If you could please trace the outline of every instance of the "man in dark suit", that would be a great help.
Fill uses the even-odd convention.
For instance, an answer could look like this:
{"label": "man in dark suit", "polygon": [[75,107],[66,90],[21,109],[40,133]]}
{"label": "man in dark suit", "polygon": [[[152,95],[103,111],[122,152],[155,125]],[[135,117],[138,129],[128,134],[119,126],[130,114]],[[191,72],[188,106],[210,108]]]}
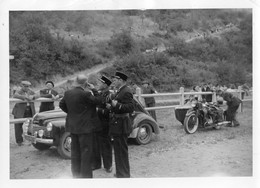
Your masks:
{"label": "man in dark suit", "polygon": [[[103,101],[101,97],[99,98],[93,96],[90,90],[86,91],[84,90],[87,83],[87,77],[83,75],[78,75],[74,83],[74,87],[72,89],[65,92],[64,96],[60,102],[59,105],[62,110],[67,113],[66,122],[65,127],[66,131],[71,133],[71,167],[72,173],[74,178],[92,178],[93,176],[91,163],[93,146],[93,133],[94,127],[99,125],[100,123],[99,119],[96,112],[96,104],[102,104]],[[94,86],[90,84],[87,84],[92,90]]]}
{"label": "man in dark suit", "polygon": [[[33,116],[35,113],[35,107],[33,102],[29,102],[37,98],[34,92],[29,88],[31,85],[32,84],[28,81],[22,81],[21,84],[21,88],[15,91],[13,98],[15,98],[23,100],[25,102],[20,103],[16,103],[13,109],[12,114],[13,114],[15,119],[30,117],[34,117]],[[15,126],[15,133],[16,143],[20,146],[22,145],[23,139],[22,134],[23,136],[23,129],[22,127],[23,123],[16,123]]]}
{"label": "man in dark suit", "polygon": [[[40,90],[40,97],[47,98],[49,98],[55,100],[59,98],[58,92],[53,89],[54,85],[55,84],[51,81],[46,81],[45,86],[47,87],[44,89]],[[40,108],[39,112],[47,111],[52,110],[54,110],[55,106],[54,108],[54,102],[42,102],[40,106]]]}
{"label": "man in dark suit", "polygon": [[113,85],[118,89],[116,94],[114,95],[110,104],[107,104],[107,108],[111,110],[111,116],[109,130],[110,133],[113,138],[114,150],[116,170],[115,176],[118,178],[130,178],[130,169],[128,151],[127,139],[129,135],[132,131],[132,124],[129,117],[134,110],[133,95],[131,90],[126,84],[127,78],[128,78],[125,74],[120,72],[116,72],[114,78]]}
{"label": "man in dark suit", "polygon": [[[102,162],[103,160],[103,165],[105,169],[108,173],[112,172],[112,149],[111,138],[109,134],[109,110],[107,109],[105,104],[101,105],[98,105],[97,110],[99,119],[101,120],[101,127],[96,127],[96,130],[94,134],[93,159],[93,170],[101,168]],[[101,97],[106,98],[110,95],[109,87],[112,83],[110,79],[103,75],[99,80],[100,80],[99,85],[99,90],[98,95],[103,96]]]}

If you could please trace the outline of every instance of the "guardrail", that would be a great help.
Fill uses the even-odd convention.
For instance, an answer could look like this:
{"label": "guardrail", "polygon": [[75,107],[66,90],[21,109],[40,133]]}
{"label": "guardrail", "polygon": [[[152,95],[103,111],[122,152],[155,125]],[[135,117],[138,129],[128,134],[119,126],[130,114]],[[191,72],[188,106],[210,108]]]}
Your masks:
{"label": "guardrail", "polygon": [[[179,93],[167,93],[147,94],[143,94],[141,93],[141,89],[139,88],[136,89],[136,94],[134,95],[139,101],[143,101],[143,98],[148,97],[159,97],[172,96],[176,96],[179,98],[177,99],[166,100],[168,102],[174,102],[179,104],[177,105],[160,106],[150,107],[145,107],[146,110],[155,110],[175,108],[182,109],[186,109],[190,108],[190,106],[184,104],[186,98],[188,98],[184,96],[194,95],[198,95],[199,101],[202,97],[202,95],[206,95],[209,94],[213,95],[212,99],[212,103],[217,101],[216,93],[214,92],[201,92],[203,91],[195,92],[184,92],[184,88],[182,86],[179,91]],[[238,91],[231,93],[237,93],[238,97],[244,102],[247,101],[252,101],[252,99],[242,99],[242,95],[243,91],[240,86],[239,88],[238,86]],[[30,102],[48,102],[59,101],[59,98],[58,100],[54,100],[46,98],[39,98]],[[10,119],[10,124],[19,123],[25,122],[24,121],[29,118],[20,118],[18,119]],[[25,101],[19,99],[11,98],[9,100],[10,103],[24,103]],[[243,105],[240,105],[239,111],[242,112],[243,108],[242,109]],[[156,103],[160,103],[164,101],[166,101],[164,100],[158,101],[157,99]]]}

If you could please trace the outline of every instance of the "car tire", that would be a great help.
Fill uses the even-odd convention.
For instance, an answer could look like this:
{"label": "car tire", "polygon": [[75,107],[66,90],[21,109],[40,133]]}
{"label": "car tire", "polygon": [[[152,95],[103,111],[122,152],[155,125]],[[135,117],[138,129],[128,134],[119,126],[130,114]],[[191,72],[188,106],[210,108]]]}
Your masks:
{"label": "car tire", "polygon": [[41,143],[32,143],[32,144],[36,149],[41,150],[46,150],[50,148],[52,146]]}
{"label": "car tire", "polygon": [[151,124],[150,126],[149,121],[145,120],[141,122],[140,122],[137,127],[139,127],[136,138],[135,137],[135,142],[139,145],[143,145],[148,144],[151,140],[153,132],[152,129]]}
{"label": "car tire", "polygon": [[71,140],[70,133],[68,132],[64,132],[62,136],[60,138],[59,143],[57,149],[58,152],[62,158],[66,159],[70,159],[71,157]]}

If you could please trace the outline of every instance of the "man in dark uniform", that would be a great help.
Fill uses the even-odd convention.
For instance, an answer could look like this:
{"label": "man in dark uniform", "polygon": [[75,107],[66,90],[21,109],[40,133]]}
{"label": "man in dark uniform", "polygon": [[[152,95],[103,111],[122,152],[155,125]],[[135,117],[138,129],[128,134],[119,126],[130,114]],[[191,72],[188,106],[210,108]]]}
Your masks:
{"label": "man in dark uniform", "polygon": [[[143,81],[142,84],[142,88],[143,94],[150,94],[157,93],[155,89],[152,87],[150,85],[148,81]],[[144,98],[145,104],[145,106],[148,107],[155,107],[155,101],[154,97],[146,97]],[[156,115],[156,114],[155,110],[150,110],[148,111],[155,121],[157,120]]]}
{"label": "man in dark uniform", "polygon": [[[96,127],[96,130],[94,134],[93,157],[93,170],[101,168],[101,162],[103,159],[103,165],[105,169],[108,173],[112,172],[112,149],[111,138],[109,135],[109,110],[107,109],[105,104],[101,105],[98,105],[97,108],[98,116],[101,121],[101,127]],[[100,81],[99,90],[99,94],[97,95],[101,95],[103,98],[107,98],[110,94],[109,87],[112,83],[110,79],[105,76],[103,76],[99,79]]]}
{"label": "man in dark uniform", "polygon": [[[33,116],[35,113],[35,107],[33,102],[29,102],[37,98],[34,92],[29,88],[31,85],[32,84],[28,81],[22,81],[21,84],[21,88],[15,91],[13,98],[15,98],[23,100],[25,102],[20,103],[16,103],[13,109],[12,114],[13,114],[15,119],[30,117],[34,117]],[[20,146],[22,145],[23,139],[22,134],[23,136],[23,129],[22,127],[23,123],[16,123],[15,126],[15,133],[16,143]]]}
{"label": "man in dark uniform", "polygon": [[111,110],[111,116],[109,130],[110,133],[113,138],[114,152],[115,158],[116,172],[115,176],[118,178],[130,178],[130,167],[129,162],[128,149],[127,140],[129,135],[132,131],[132,124],[130,121],[130,115],[134,110],[133,95],[131,90],[126,84],[127,79],[128,77],[124,74],[120,72],[116,72],[113,80],[113,84],[118,90],[112,98],[111,104],[107,104],[107,108]]}
{"label": "man in dark uniform", "polygon": [[87,84],[87,78],[83,75],[78,75],[74,83],[74,87],[72,89],[65,92],[64,96],[60,102],[59,105],[62,110],[67,113],[66,122],[65,127],[66,131],[71,133],[71,167],[72,173],[74,178],[93,178],[92,167],[92,163],[93,137],[93,133],[94,127],[99,125],[100,121],[96,112],[96,104],[102,104],[104,100],[100,97],[94,97],[90,91],[84,91],[86,84],[93,90],[94,86],[90,84]]}
{"label": "man in dark uniform", "polygon": [[[55,100],[59,98],[58,92],[53,89],[54,85],[55,84],[51,81],[48,81],[45,83],[46,89],[44,89],[40,90],[40,97],[47,98],[49,98]],[[47,111],[52,110],[54,110],[55,106],[54,108],[54,102],[42,102],[40,106],[40,108],[39,112]]]}
{"label": "man in dark uniform", "polygon": [[236,118],[237,111],[239,107],[239,105],[243,102],[237,97],[236,97],[232,94],[228,92],[225,92],[221,90],[218,90],[216,94],[223,98],[227,103],[228,109],[224,112],[226,116],[226,121],[231,121],[231,122],[230,126],[234,126],[235,127],[240,125]]}

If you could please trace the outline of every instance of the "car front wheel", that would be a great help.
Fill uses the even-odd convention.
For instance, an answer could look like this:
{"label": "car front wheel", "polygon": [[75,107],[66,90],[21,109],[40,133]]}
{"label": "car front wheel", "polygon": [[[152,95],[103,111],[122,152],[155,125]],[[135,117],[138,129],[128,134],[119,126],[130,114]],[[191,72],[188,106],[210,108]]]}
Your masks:
{"label": "car front wheel", "polygon": [[149,143],[151,141],[152,135],[152,128],[150,124],[146,121],[144,121],[138,124],[141,124],[137,127],[139,127],[136,138],[135,139],[136,143],[140,145],[144,145]]}
{"label": "car front wheel", "polygon": [[59,144],[57,148],[58,152],[61,156],[62,157],[66,159],[70,159],[71,157],[71,137],[69,132],[64,132],[60,139]]}

